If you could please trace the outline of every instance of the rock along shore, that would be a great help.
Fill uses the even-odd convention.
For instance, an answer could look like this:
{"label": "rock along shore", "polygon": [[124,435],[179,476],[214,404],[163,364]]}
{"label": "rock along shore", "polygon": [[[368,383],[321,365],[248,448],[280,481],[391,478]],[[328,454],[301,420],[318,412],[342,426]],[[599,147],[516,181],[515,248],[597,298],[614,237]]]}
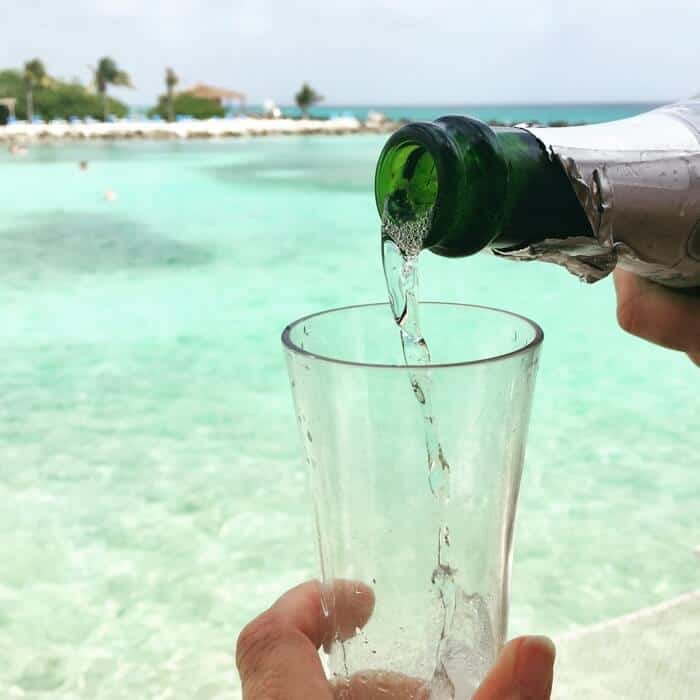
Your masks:
{"label": "rock along shore", "polygon": [[227,119],[191,120],[169,123],[164,121],[134,120],[122,120],[111,122],[72,123],[60,121],[39,124],[20,122],[0,127],[0,142],[15,143],[62,140],[171,139],[249,137],[281,135],[291,135],[375,133],[390,133],[401,125],[396,121],[372,121],[362,122],[353,117],[342,117],[325,120],[313,119],[269,119],[242,117]]}

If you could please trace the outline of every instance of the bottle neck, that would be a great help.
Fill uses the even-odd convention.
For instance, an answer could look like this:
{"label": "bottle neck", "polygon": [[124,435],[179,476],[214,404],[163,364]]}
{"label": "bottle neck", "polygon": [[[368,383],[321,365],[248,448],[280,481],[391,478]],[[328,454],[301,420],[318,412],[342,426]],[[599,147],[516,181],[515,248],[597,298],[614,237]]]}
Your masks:
{"label": "bottle neck", "polygon": [[552,158],[540,141],[526,129],[496,127],[495,131],[508,165],[509,179],[505,204],[503,226],[491,243],[491,247],[499,249],[519,248],[548,239],[563,239],[582,236],[593,237],[593,231],[568,177],[558,160]]}
{"label": "bottle neck", "polygon": [[419,220],[427,221],[422,247],[444,256],[455,257],[470,255],[490,246],[497,248],[521,247],[544,238],[592,235],[589,224],[564,171],[550,159],[541,143],[530,133],[521,129],[491,128],[479,121],[463,117],[444,117],[434,122],[409,124],[392,135],[383,150],[378,163],[375,181],[376,204],[385,224],[388,219],[396,230]]}

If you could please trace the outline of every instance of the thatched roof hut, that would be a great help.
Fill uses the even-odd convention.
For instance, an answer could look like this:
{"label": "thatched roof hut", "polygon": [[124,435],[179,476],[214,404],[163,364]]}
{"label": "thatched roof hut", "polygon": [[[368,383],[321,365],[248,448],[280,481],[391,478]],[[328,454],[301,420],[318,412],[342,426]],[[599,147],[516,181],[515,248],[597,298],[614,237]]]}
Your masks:
{"label": "thatched roof hut", "polygon": [[237,101],[243,104],[246,100],[246,95],[241,92],[226,89],[208,85],[202,83],[198,83],[192,87],[180,93],[190,95],[194,97],[218,102],[222,104],[231,101]]}

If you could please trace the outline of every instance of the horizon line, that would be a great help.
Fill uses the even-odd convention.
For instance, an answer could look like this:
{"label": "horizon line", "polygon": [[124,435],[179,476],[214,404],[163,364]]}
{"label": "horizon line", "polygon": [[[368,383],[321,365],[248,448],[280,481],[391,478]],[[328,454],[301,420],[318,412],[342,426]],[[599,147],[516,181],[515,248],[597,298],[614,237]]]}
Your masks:
{"label": "horizon line", "polygon": [[[533,101],[529,102],[517,101],[510,102],[506,101],[463,102],[451,101],[417,102],[378,102],[366,101],[348,102],[324,101],[311,108],[324,106],[341,107],[399,107],[415,108],[426,107],[521,107],[546,106],[559,106],[563,107],[582,106],[586,107],[603,106],[670,104],[683,98],[657,99],[604,100],[598,101],[593,100],[577,101]],[[293,102],[280,102],[276,104],[281,107],[297,107]],[[257,106],[265,100],[250,100],[247,104]],[[126,102],[133,106],[146,106],[142,103]]]}
{"label": "horizon line", "polygon": [[459,106],[563,106],[590,106],[609,105],[670,103],[677,100],[677,98],[669,100],[642,99],[597,101],[593,100],[580,101],[515,101],[511,102],[507,101],[471,101],[461,102],[457,101],[413,102],[376,102],[372,103],[358,102],[338,102],[328,101],[328,104],[336,106],[351,106],[375,104],[381,106],[404,107]]}

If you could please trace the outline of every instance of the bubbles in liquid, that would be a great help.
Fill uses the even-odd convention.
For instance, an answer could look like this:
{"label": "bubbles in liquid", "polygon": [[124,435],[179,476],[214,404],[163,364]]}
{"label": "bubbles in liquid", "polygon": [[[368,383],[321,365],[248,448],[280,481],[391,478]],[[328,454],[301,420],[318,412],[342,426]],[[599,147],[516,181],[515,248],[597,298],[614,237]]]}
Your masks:
{"label": "bubbles in liquid", "polygon": [[416,258],[422,249],[431,227],[433,219],[433,210],[429,209],[424,213],[419,215],[414,219],[398,223],[389,215],[387,206],[385,207],[381,227],[382,238],[395,242],[404,258]]}
{"label": "bubbles in liquid", "polygon": [[[495,662],[494,650],[495,644],[491,619],[488,606],[483,597],[477,594],[468,595],[458,588],[455,593],[455,606],[450,626],[451,634],[442,641],[438,663],[431,684],[431,700],[452,700],[452,698],[470,698],[476,690],[480,679],[486,675]],[[445,688],[444,677],[449,679],[452,688]],[[446,690],[454,694],[446,694]]]}

